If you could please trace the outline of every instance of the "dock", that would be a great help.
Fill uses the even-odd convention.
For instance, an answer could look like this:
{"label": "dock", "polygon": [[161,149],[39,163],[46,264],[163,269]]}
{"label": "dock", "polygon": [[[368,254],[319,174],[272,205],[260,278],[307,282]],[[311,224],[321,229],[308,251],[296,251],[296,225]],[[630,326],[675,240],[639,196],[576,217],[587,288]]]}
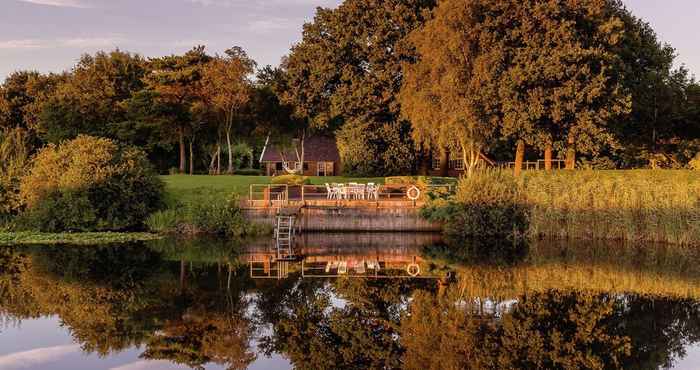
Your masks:
{"label": "dock", "polygon": [[276,227],[277,216],[281,214],[295,214],[298,228],[306,232],[427,232],[439,232],[443,229],[440,223],[431,222],[421,217],[420,210],[425,204],[424,199],[408,199],[406,192],[397,186],[387,187],[374,199],[353,198],[349,199],[331,199],[323,186],[251,185],[250,196],[241,201],[241,208],[247,219],[255,223]]}

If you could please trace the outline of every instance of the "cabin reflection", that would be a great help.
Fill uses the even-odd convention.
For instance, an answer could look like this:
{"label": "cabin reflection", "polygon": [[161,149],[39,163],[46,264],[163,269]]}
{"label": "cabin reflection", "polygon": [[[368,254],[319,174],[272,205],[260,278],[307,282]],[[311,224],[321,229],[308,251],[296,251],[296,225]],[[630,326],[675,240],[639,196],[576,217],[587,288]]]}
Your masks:
{"label": "cabin reflection", "polygon": [[240,258],[249,265],[250,277],[256,279],[284,279],[293,273],[305,278],[364,278],[381,279],[418,278],[437,279],[441,276],[431,274],[428,264],[421,256],[423,247],[441,242],[441,235],[432,233],[351,233],[324,234],[307,233],[299,237],[294,248],[294,258],[277,259],[274,241],[264,240],[249,244]]}

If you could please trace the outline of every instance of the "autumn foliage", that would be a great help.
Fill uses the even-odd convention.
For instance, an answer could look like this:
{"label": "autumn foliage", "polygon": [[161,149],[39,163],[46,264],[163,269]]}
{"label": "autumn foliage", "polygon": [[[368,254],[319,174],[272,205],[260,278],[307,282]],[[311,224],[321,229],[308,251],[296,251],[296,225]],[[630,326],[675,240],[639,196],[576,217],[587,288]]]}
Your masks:
{"label": "autumn foliage", "polygon": [[27,175],[22,178],[20,188],[20,195],[27,208],[25,219],[33,228],[49,231],[82,230],[119,230],[139,227],[150,213],[160,206],[163,186],[153,171],[144,153],[137,148],[120,146],[112,140],[81,135],[73,140],[57,145],[50,144],[37,154]]}

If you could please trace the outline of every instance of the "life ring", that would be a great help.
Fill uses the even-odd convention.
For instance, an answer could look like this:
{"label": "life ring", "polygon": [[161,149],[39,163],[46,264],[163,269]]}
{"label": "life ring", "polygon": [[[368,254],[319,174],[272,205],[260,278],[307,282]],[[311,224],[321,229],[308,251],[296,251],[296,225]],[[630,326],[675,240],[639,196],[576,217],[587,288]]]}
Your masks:
{"label": "life ring", "polygon": [[418,200],[421,194],[420,189],[415,186],[411,186],[407,191],[406,194],[409,199],[413,201]]}
{"label": "life ring", "polygon": [[407,272],[410,276],[414,277],[419,275],[421,271],[420,272],[420,267],[419,265],[415,263],[412,263],[407,266]]}

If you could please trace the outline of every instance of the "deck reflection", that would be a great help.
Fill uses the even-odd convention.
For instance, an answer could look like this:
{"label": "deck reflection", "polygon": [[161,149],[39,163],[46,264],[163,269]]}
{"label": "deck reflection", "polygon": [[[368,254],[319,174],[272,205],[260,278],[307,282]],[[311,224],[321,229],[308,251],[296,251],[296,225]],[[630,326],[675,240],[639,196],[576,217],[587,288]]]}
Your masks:
{"label": "deck reflection", "polygon": [[428,264],[421,254],[424,247],[441,242],[441,235],[432,233],[306,233],[299,238],[294,248],[295,257],[291,259],[278,259],[273,241],[264,239],[248,244],[239,258],[248,264],[251,278],[264,278],[283,279],[289,276],[290,272],[299,272],[302,278],[329,278],[338,277],[361,278],[437,278],[441,277],[430,273]]}

